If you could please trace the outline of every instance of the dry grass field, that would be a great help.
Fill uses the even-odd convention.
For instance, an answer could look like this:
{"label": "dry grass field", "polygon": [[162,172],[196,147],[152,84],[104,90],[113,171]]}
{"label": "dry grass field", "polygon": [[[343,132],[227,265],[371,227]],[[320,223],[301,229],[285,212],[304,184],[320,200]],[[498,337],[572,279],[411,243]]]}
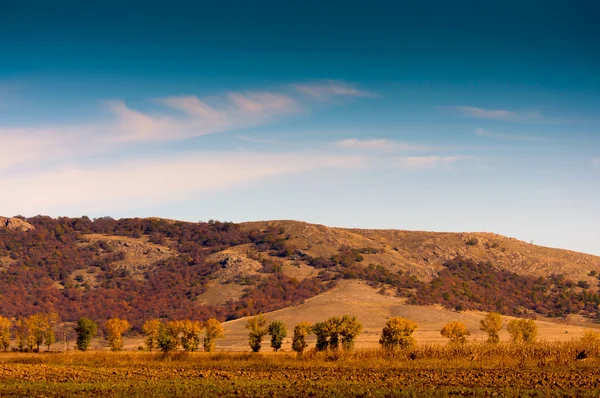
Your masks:
{"label": "dry grass field", "polygon": [[581,347],[574,343],[538,343],[528,346],[470,344],[456,349],[439,346],[418,346],[411,350],[415,355],[412,359],[407,350],[390,356],[378,350],[360,350],[349,353],[308,353],[301,359],[290,353],[177,353],[166,357],[161,354],[144,352],[76,352],[64,354],[32,354],[0,353],[0,396],[7,397],[227,397],[435,397],[443,396],[596,397],[600,394],[600,384],[597,369],[600,362],[596,356],[578,361],[574,356]]}

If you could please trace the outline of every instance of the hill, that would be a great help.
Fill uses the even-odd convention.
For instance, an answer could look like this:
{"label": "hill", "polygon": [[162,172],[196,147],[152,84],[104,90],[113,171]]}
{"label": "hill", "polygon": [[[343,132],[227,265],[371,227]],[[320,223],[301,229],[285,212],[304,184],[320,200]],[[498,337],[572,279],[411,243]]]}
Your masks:
{"label": "hill", "polygon": [[538,246],[490,233],[443,233],[411,231],[344,229],[293,221],[272,221],[235,224],[226,222],[190,223],[163,219],[61,218],[39,217],[3,219],[0,225],[0,315],[18,317],[41,311],[57,310],[64,321],[73,321],[84,315],[100,321],[116,316],[127,318],[139,329],[144,321],[151,318],[176,318],[233,320],[249,314],[273,311],[302,304],[309,299],[342,286],[350,280],[361,280],[382,293],[385,300],[403,300],[404,305],[435,305],[454,310],[499,311],[507,315],[564,318],[572,313],[596,320],[600,301],[597,289],[600,257]]}

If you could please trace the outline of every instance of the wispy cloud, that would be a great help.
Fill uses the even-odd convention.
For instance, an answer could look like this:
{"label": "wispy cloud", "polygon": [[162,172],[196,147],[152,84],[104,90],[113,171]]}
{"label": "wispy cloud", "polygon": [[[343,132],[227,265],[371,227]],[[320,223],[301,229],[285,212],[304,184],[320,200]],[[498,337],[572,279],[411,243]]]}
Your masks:
{"label": "wispy cloud", "polygon": [[342,148],[367,150],[388,151],[412,151],[431,150],[432,148],[426,146],[397,141],[386,139],[374,139],[364,140],[353,138],[349,138],[336,142],[335,145]]}
{"label": "wispy cloud", "polygon": [[297,90],[302,93],[321,101],[326,101],[336,97],[364,97],[375,98],[379,96],[378,94],[368,91],[361,90],[351,85],[342,82],[332,81],[328,81],[324,83],[298,84],[292,86]]}
{"label": "wispy cloud", "polygon": [[491,109],[469,106],[455,106],[449,108],[465,116],[476,118],[494,120],[514,122],[538,122],[543,120],[542,115],[534,111],[516,111],[504,109]]}
{"label": "wispy cloud", "polygon": [[333,156],[316,153],[276,153],[199,152],[166,157],[156,160],[139,158],[99,166],[71,165],[40,172],[3,176],[3,185],[10,187],[11,195],[0,195],[0,207],[5,214],[36,214],[40,212],[55,214],[65,211],[92,212],[130,209],[186,200],[210,192],[235,187],[239,185],[272,177],[326,168],[353,168],[362,166],[363,158],[355,156]]}
{"label": "wispy cloud", "polygon": [[592,158],[592,164],[595,165],[600,166],[600,157],[594,157],[596,158]]}
{"label": "wispy cloud", "polygon": [[506,134],[494,133],[487,130],[480,128],[474,129],[474,134],[481,137],[486,137],[498,139],[512,140],[525,141],[544,141],[545,138],[527,135],[520,135]]}
{"label": "wispy cloud", "polygon": [[[158,99],[154,101],[165,108],[162,113],[146,113],[129,107],[121,100],[104,102],[104,106],[110,111],[112,118],[95,123],[84,124],[9,128],[0,128],[0,145],[4,153],[0,158],[0,169],[36,160],[39,162],[64,157],[68,152],[74,156],[84,156],[100,152],[111,151],[123,146],[153,142],[178,140],[226,131],[258,126],[268,123],[277,116],[296,113],[301,109],[294,99],[286,95],[265,92],[229,93],[217,108],[194,96],[171,97]],[[180,112],[176,114],[165,112],[169,109]]]}
{"label": "wispy cloud", "polygon": [[446,167],[458,162],[475,160],[475,157],[463,155],[453,156],[439,156],[432,155],[428,156],[411,156],[395,158],[392,164],[395,168],[412,169],[428,169],[442,166],[446,166]]}

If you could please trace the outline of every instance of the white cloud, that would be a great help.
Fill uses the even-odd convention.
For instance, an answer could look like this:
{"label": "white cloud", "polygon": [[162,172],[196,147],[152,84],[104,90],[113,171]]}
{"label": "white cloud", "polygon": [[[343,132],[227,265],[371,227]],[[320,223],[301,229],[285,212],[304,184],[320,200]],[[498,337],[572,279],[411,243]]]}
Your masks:
{"label": "white cloud", "polygon": [[526,135],[501,134],[491,132],[487,130],[480,128],[474,129],[474,134],[481,137],[486,137],[493,138],[510,140],[529,141],[543,141],[544,138]]}
{"label": "white cloud", "polygon": [[592,163],[593,165],[597,165],[600,166],[600,157],[596,157],[592,159]]}
{"label": "white cloud", "polygon": [[186,200],[208,192],[230,188],[245,183],[260,181],[270,177],[327,168],[349,168],[362,167],[365,159],[354,156],[332,156],[315,153],[224,153],[205,152],[170,157],[157,160],[147,160],[137,159],[99,166],[64,166],[57,169],[40,172],[3,176],[3,186],[10,187],[10,195],[0,195],[0,207],[5,214],[32,214],[45,213],[54,214],[79,212],[120,211]]}
{"label": "white cloud", "polygon": [[267,123],[277,116],[298,112],[300,108],[294,99],[284,95],[265,92],[229,93],[224,104],[219,107],[213,107],[193,96],[172,97],[155,100],[159,105],[182,112],[175,115],[164,112],[157,114],[146,113],[129,108],[123,101],[108,101],[104,103],[114,118],[96,123],[39,127],[0,128],[0,170],[36,160],[40,162],[61,158],[68,154],[75,156],[85,156],[96,153],[112,151],[122,146],[149,142],[177,140],[260,125]]}
{"label": "white cloud", "polygon": [[469,156],[439,156],[431,155],[429,156],[412,156],[395,158],[392,164],[395,168],[410,169],[422,169],[433,168],[441,166],[448,166],[457,162],[473,160],[476,158]]}
{"label": "white cloud", "polygon": [[412,144],[408,143],[385,139],[376,139],[364,140],[353,138],[349,138],[336,142],[335,145],[343,148],[352,149],[377,150],[380,151],[415,151],[433,149],[428,147],[416,144]]}
{"label": "white cloud", "polygon": [[517,122],[530,122],[541,121],[543,118],[538,112],[519,112],[503,109],[489,109],[470,106],[456,106],[450,108],[466,116],[477,118],[495,120]]}
{"label": "white cloud", "polygon": [[374,98],[380,96],[377,94],[372,92],[360,90],[353,86],[342,82],[333,81],[329,81],[324,83],[302,84],[297,84],[292,86],[302,93],[322,101],[327,101],[334,97],[365,97]]}

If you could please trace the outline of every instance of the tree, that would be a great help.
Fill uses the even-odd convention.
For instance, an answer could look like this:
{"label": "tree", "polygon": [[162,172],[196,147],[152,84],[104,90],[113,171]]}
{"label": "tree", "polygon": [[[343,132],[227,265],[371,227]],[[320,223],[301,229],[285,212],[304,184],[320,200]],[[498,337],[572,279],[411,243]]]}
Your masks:
{"label": "tree", "polygon": [[348,351],[354,349],[354,342],[357,336],[359,335],[363,328],[362,324],[358,322],[356,316],[344,315],[341,320],[339,327],[339,333],[341,337],[342,346],[344,350]]}
{"label": "tree", "polygon": [[145,343],[148,350],[151,351],[155,349],[159,348],[159,343],[158,341],[159,337],[160,327],[162,323],[159,319],[153,319],[145,322],[142,328],[142,330],[146,337]]}
{"label": "tree", "polygon": [[41,313],[37,313],[32,315],[26,319],[28,333],[27,336],[27,344],[30,351],[34,351],[34,347],[39,353],[39,349],[44,340],[44,334],[47,327],[47,319],[45,315]]}
{"label": "tree", "polygon": [[10,346],[12,321],[8,318],[0,316],[0,347],[6,352]]}
{"label": "tree", "polygon": [[205,331],[203,342],[204,351],[209,352],[214,352],[216,344],[216,339],[223,338],[225,337],[223,325],[216,319],[212,318],[206,321],[204,325]]}
{"label": "tree", "polygon": [[500,341],[498,332],[502,329],[502,318],[500,314],[495,312],[489,312],[480,322],[480,329],[488,334],[488,343],[496,344]]}
{"label": "tree", "polygon": [[303,353],[307,346],[306,340],[306,336],[310,333],[312,329],[312,325],[308,322],[302,322],[295,326],[292,345],[292,349],[298,353],[298,356],[302,356]]}
{"label": "tree", "polygon": [[515,319],[508,322],[507,329],[514,343],[530,343],[534,342],[537,336],[538,330],[537,325],[534,320],[528,319]]}
{"label": "tree", "polygon": [[393,317],[388,320],[382,331],[381,337],[379,341],[383,349],[389,351],[393,351],[410,347],[415,344],[415,340],[412,335],[418,326],[415,322],[401,317]]}
{"label": "tree", "polygon": [[327,350],[329,346],[330,328],[326,322],[316,322],[312,327],[312,331],[316,336],[317,340],[316,343],[316,347],[317,351],[323,351]]}
{"label": "tree", "polygon": [[284,339],[287,335],[286,325],[282,322],[277,320],[270,323],[268,327],[268,333],[271,337],[271,347],[275,349],[276,353],[281,347]]}
{"label": "tree", "polygon": [[92,338],[96,336],[98,325],[93,321],[87,318],[80,318],[77,323],[77,326],[75,327],[75,331],[77,335],[76,345],[79,350],[83,351],[87,351],[90,346]]}
{"label": "tree", "polygon": [[55,312],[51,312],[46,315],[45,329],[43,335],[44,343],[47,347],[47,351],[50,352],[50,346],[56,341],[56,337],[54,329],[58,324],[60,320],[59,315]]}
{"label": "tree", "polygon": [[26,318],[21,318],[16,321],[15,327],[16,325],[15,334],[16,342],[18,350],[22,352],[26,350],[29,331],[28,333],[28,324]]}
{"label": "tree", "polygon": [[454,321],[445,325],[440,332],[442,336],[448,338],[450,344],[464,344],[466,341],[466,337],[470,336],[470,332],[465,325],[458,321]]}
{"label": "tree", "polygon": [[203,328],[202,323],[198,321],[184,320],[176,321],[178,326],[178,330],[181,335],[181,344],[185,351],[192,352],[197,351],[199,347],[200,341],[200,334]]}
{"label": "tree", "polygon": [[171,352],[177,350],[180,343],[178,337],[179,331],[176,323],[171,321],[166,324],[161,322],[160,322],[158,334],[158,346],[162,352],[166,354]]}
{"label": "tree", "polygon": [[245,328],[249,330],[249,345],[253,352],[260,352],[263,337],[269,332],[265,327],[268,320],[261,314],[259,315],[249,318],[247,324]]}
{"label": "tree", "polygon": [[108,335],[108,342],[110,347],[112,351],[118,351],[122,350],[123,346],[123,341],[122,334],[131,328],[131,324],[126,320],[117,318],[113,318],[106,321],[105,327]]}
{"label": "tree", "polygon": [[337,317],[333,317],[328,319],[325,323],[329,337],[329,341],[328,345],[330,350],[338,350],[339,346],[339,339],[341,328],[341,318]]}

